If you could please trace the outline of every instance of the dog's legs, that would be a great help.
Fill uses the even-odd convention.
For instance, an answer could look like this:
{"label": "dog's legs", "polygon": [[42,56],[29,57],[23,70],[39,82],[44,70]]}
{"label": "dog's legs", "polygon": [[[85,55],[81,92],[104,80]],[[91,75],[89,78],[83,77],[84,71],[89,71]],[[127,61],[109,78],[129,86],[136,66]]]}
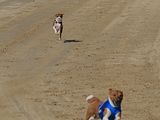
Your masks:
{"label": "dog's legs", "polygon": [[61,40],[62,36],[63,26],[62,23],[60,27],[59,40]]}
{"label": "dog's legs", "polygon": [[62,33],[60,32],[59,36],[59,40],[61,40]]}

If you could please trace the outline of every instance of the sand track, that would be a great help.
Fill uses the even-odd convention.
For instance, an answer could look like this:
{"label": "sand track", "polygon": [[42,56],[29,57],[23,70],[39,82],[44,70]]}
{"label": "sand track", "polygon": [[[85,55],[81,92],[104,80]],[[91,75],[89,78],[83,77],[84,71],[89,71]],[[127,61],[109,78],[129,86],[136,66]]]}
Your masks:
{"label": "sand track", "polygon": [[[0,119],[5,120],[78,120],[83,120],[86,106],[85,97],[90,94],[94,94],[102,99],[106,98],[108,88],[112,87],[124,90],[123,113],[122,119],[133,120],[158,120],[160,117],[159,111],[160,91],[160,66],[159,62],[160,58],[160,51],[159,46],[160,34],[159,30],[160,26],[159,20],[160,4],[159,0],[111,0],[49,0],[46,2],[39,0],[34,1],[28,0],[27,5],[24,1],[15,0],[12,2],[19,3],[13,6],[9,1],[0,1],[0,6],[10,6],[8,10],[7,7],[1,7],[0,11],[6,12],[0,14],[0,90]],[[58,37],[53,34],[52,25],[54,14],[58,12],[64,12],[64,29],[63,40],[67,42],[58,41]]]}

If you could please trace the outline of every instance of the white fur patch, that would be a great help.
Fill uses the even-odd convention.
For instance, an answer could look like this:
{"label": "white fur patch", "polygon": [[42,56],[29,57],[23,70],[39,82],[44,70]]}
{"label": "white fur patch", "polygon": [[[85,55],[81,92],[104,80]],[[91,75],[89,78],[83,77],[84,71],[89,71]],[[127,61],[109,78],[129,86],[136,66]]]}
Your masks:
{"label": "white fur patch", "polygon": [[86,99],[86,101],[87,101],[93,98],[94,96],[93,95],[89,95]]}
{"label": "white fur patch", "polygon": [[53,28],[55,32],[55,34],[59,34],[60,33],[61,25],[62,24],[56,23],[55,23],[53,27]]}

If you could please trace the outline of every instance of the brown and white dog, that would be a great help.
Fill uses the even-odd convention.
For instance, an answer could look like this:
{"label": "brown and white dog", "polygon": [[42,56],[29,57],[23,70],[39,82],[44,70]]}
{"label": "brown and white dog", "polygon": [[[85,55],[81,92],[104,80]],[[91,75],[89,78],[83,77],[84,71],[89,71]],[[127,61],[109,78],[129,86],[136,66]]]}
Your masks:
{"label": "brown and white dog", "polygon": [[53,30],[56,32],[54,33],[59,35],[59,40],[61,40],[63,28],[63,21],[62,23],[63,14],[58,13],[58,14],[55,15],[55,18],[53,24]]}
{"label": "brown and white dog", "polygon": [[[104,101],[102,101],[98,98],[93,96],[93,95],[88,96],[86,99],[87,102],[89,103],[86,114],[86,120],[95,120],[96,118],[100,118],[102,120],[120,120],[121,118],[121,104],[123,97],[123,92],[119,90],[113,89],[109,89],[109,94],[107,100],[103,102]],[[101,115],[99,114],[103,114],[103,118]],[[107,107],[108,106],[110,107]],[[101,111],[102,110],[104,111]]]}

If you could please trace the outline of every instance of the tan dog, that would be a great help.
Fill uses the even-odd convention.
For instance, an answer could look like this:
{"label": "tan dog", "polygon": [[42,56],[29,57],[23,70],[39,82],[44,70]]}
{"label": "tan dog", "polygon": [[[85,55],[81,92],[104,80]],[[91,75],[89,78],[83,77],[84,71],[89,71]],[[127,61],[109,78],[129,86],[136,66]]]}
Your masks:
{"label": "tan dog", "polygon": [[55,34],[59,34],[59,40],[61,40],[63,28],[63,21],[62,23],[63,14],[58,13],[58,14],[55,15],[55,19],[53,23],[53,29],[55,32]]}
{"label": "tan dog", "polygon": [[119,90],[111,89],[109,89],[109,94],[108,99],[104,102],[103,102],[99,99],[98,98],[93,96],[93,95],[88,96],[86,99],[87,102],[89,103],[88,108],[86,114],[86,120],[94,120],[96,118],[100,118],[102,120],[120,120],[121,118],[121,104],[123,97],[123,92]]}

